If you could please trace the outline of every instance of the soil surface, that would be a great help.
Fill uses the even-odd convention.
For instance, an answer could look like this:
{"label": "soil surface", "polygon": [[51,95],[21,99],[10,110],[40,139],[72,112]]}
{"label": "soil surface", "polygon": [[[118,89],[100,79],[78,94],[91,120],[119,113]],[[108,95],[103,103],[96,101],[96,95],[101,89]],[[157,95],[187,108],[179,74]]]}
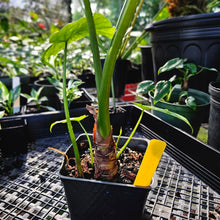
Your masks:
{"label": "soil surface", "polygon": [[[118,160],[118,165],[119,167],[118,172],[114,179],[111,181],[119,183],[133,184],[142,160],[143,158],[143,152],[138,152],[130,149],[128,146],[120,156]],[[89,179],[94,179],[94,169],[91,164],[90,153],[88,149],[88,142],[85,141],[80,143],[80,147],[81,161],[84,177],[84,178]],[[76,166],[75,165],[75,158],[69,158],[69,160],[67,164],[66,162],[65,168],[67,173],[65,174],[74,177],[79,177]]]}

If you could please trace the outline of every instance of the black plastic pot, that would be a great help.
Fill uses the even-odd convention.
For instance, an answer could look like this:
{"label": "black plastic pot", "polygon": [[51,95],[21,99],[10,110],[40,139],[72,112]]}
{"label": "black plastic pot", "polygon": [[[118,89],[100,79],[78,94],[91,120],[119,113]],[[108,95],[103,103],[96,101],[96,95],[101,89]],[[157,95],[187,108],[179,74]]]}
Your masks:
{"label": "black plastic pot", "polygon": [[141,81],[148,80],[154,80],[153,64],[152,57],[152,46],[150,45],[142,45],[144,46],[140,46],[141,50],[142,67],[141,70]]}
{"label": "black plastic pot", "polygon": [[92,88],[96,87],[95,80],[95,74],[94,74],[89,70],[83,70],[82,74],[77,76],[78,78],[79,79],[83,81],[85,83],[81,85],[80,84],[80,88]]}
{"label": "black plastic pot", "polygon": [[[189,90],[189,95],[194,97],[196,100],[197,106],[196,110],[193,110],[185,105],[181,105],[174,103],[178,101],[179,94],[181,90],[180,87],[176,87],[173,92],[170,99],[170,102],[161,101],[157,102],[155,106],[165,109],[167,109],[171,111],[179,114],[182,115],[188,119],[190,123],[193,128],[193,136],[197,136],[199,130],[201,125],[201,123],[208,122],[209,108],[210,107],[209,100],[209,94],[203,92],[198,90],[190,89]],[[189,133],[191,133],[191,129],[190,128],[186,123],[181,120],[167,114],[157,111],[153,111],[154,115],[155,115],[174,126],[180,129]],[[149,94],[152,100],[153,102],[153,98],[151,94]]]}
{"label": "black plastic pot", "polygon": [[16,156],[16,155],[27,152],[27,146],[28,142],[27,133],[27,123],[25,119],[21,118],[14,118],[10,119],[4,119],[0,121],[1,128],[0,131],[0,149],[2,157]]}
{"label": "black plastic pot", "polygon": [[[132,62],[126,59],[117,59],[114,70],[113,75],[114,91],[116,99],[117,98],[119,98],[124,95],[125,87],[126,84],[129,83],[136,83],[141,81],[141,69],[139,65],[131,63]],[[104,65],[105,59],[101,59],[102,65]]]}
{"label": "black plastic pot", "polygon": [[[157,70],[169,60],[176,57],[184,58],[188,58],[190,62],[192,62],[198,65],[209,67],[214,67],[220,71],[220,64],[219,60],[220,52],[220,13],[205,13],[207,14],[191,15],[167,19],[152,23],[145,30],[150,32],[150,37],[152,45],[152,51],[154,67],[154,74],[155,82],[164,79],[169,79],[175,72],[166,72],[159,75],[158,77]],[[204,70],[198,75],[190,78],[189,83],[190,88],[192,88],[208,92],[208,84],[212,81],[216,81],[217,73]]]}
{"label": "black plastic pot", "polygon": [[40,97],[45,96],[46,96],[48,100],[43,102],[43,105],[51,106],[52,107],[56,109],[56,110],[60,110],[61,108],[61,104],[59,98],[57,94],[58,90],[56,89],[54,85],[53,85],[46,79],[40,79],[34,82],[34,87],[37,91],[40,87],[44,87],[43,88],[41,92]]}
{"label": "black plastic pot", "polygon": [[209,124],[208,133],[208,144],[214,147],[219,150],[220,150],[220,109],[220,82],[212,82],[209,84],[210,102],[210,108],[209,121],[208,126]]}
{"label": "black plastic pot", "polygon": [[[60,171],[60,177],[64,187],[70,214],[72,220],[89,220],[87,219],[96,220],[96,219],[103,220],[113,220],[111,219],[119,220],[123,219],[130,220],[140,220],[144,214],[143,211],[147,196],[152,187],[156,187],[157,184],[155,178],[153,178],[152,183],[150,187],[137,187],[133,185],[127,184],[116,183],[104,181],[91,180],[79,178],[75,178],[67,176],[65,176],[65,158]],[[137,147],[138,145],[147,147],[147,141],[139,138],[134,138],[129,142],[129,147]],[[69,157],[73,157],[73,149],[71,145],[66,153]],[[87,140],[86,135],[80,135],[77,141],[78,143],[83,140]],[[127,139],[127,137],[121,137],[120,139],[119,146],[123,144]]]}

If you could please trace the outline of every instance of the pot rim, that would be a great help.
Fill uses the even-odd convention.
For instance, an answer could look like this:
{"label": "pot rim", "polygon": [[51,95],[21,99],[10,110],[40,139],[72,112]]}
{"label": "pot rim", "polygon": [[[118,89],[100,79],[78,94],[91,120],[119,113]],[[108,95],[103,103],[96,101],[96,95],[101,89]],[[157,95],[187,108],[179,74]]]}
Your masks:
{"label": "pot rim", "polygon": [[[157,176],[156,172],[155,172],[151,182],[150,186],[145,187],[137,186],[131,184],[119,183],[112,182],[99,180],[91,179],[78,178],[66,176],[62,174],[61,175],[61,170],[64,165],[65,161],[65,156],[60,167],[59,173],[59,177],[62,179],[69,180],[73,180],[81,182],[89,182],[97,184],[103,184],[109,186],[107,185],[117,186],[133,188],[145,189],[150,190],[154,188],[156,188],[157,184]],[[132,137],[132,139],[141,140],[146,140],[147,143],[148,141],[148,139],[144,138]],[[78,139],[86,134],[82,133],[76,138]],[[72,143],[67,149],[65,153],[67,153],[72,146]],[[127,138],[129,137],[123,136],[119,137],[122,138]],[[90,133],[87,134],[90,136],[92,136],[92,134]],[[113,137],[118,137],[117,135],[113,135]]]}

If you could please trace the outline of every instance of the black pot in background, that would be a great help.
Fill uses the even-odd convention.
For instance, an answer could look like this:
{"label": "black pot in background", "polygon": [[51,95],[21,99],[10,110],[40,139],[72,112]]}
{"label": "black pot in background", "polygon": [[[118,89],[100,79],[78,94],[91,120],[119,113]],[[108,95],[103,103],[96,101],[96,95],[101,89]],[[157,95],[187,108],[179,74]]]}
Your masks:
{"label": "black pot in background", "polygon": [[219,150],[220,150],[220,82],[212,82],[209,84],[210,102],[210,108],[209,121],[208,126],[209,124],[208,133],[208,144]]}
{"label": "black pot in background", "polygon": [[92,88],[96,87],[95,80],[95,75],[90,71],[92,70],[88,70],[87,68],[87,70],[83,70],[82,74],[77,76],[77,78],[84,82],[83,84],[78,87],[82,88]]}
{"label": "black pot in background", "polygon": [[[154,69],[154,74],[155,82],[164,79],[169,79],[175,72],[167,72],[157,75],[158,69],[162,66],[169,60],[176,57],[184,58],[188,58],[189,61],[202,66],[215,68],[220,71],[220,64],[219,60],[220,54],[220,13],[204,13],[206,14],[191,15],[167,19],[153,23],[145,29],[150,32],[150,37],[152,46],[152,50]],[[208,86],[211,81],[216,81],[217,73],[212,71],[204,70],[199,75],[191,77],[189,81],[189,87],[192,88],[208,92]]]}
{"label": "black pot in background", "polygon": [[[157,185],[155,178],[154,177],[150,187],[137,187],[133,185],[129,184],[114,183],[105,181],[100,181],[87,179],[77,178],[70,177],[65,175],[66,172],[64,167],[65,165],[65,158],[60,171],[60,177],[63,184],[66,196],[71,218],[73,220],[77,219],[78,220],[98,219],[101,220],[119,220],[123,219],[130,220],[140,220],[143,215],[144,207],[149,191]],[[136,146],[143,146],[143,143],[147,148],[147,141],[142,139],[136,138],[132,138],[129,144],[129,147]],[[70,146],[66,153],[69,157],[73,157],[73,148]],[[77,141],[78,143],[83,140],[87,140],[85,135],[80,135]],[[120,138],[119,146],[127,140],[126,136]]]}
{"label": "black pot in background", "polygon": [[56,109],[57,110],[61,110],[61,104],[57,93],[58,91],[55,87],[55,86],[50,83],[47,79],[40,79],[34,82],[34,89],[37,90],[41,87],[43,87],[42,91],[41,92],[40,97],[45,96],[48,98],[48,101],[43,102],[43,105],[50,106]]}
{"label": "black pot in background", "polygon": [[148,45],[142,45],[144,46],[140,46],[141,50],[141,56],[142,56],[141,58],[142,62],[141,75],[141,81],[148,80],[154,80],[153,64],[152,57],[152,46]]}
{"label": "black pot in background", "polygon": [[[126,84],[132,83],[136,83],[141,81],[141,69],[140,65],[135,64],[130,61],[126,59],[117,59],[115,66],[115,68],[113,74],[113,78],[115,97],[118,98],[119,98],[124,95],[125,87]],[[105,59],[101,59],[102,65],[104,65]]]}
{"label": "black pot in background", "polygon": [[14,118],[10,119],[4,119],[0,120],[1,127],[0,132],[0,150],[2,157],[15,156],[22,153],[26,153],[27,151],[28,138],[27,135],[27,124],[26,119],[22,118]]}

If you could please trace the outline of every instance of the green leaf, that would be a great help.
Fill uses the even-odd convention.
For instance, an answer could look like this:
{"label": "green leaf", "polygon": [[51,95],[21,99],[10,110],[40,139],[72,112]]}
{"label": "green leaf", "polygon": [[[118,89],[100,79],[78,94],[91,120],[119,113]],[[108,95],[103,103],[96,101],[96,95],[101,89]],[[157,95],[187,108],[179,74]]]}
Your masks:
{"label": "green leaf", "polygon": [[8,89],[2,81],[0,81],[0,98],[4,100],[7,99],[8,93],[9,95],[9,90]]}
{"label": "green leaf", "polygon": [[37,91],[33,88],[32,87],[31,93],[31,97],[37,97]]}
{"label": "green leaf", "polygon": [[0,117],[1,119],[4,115],[5,111],[0,111]]}
{"label": "green leaf", "polygon": [[[44,52],[42,56],[42,62],[46,62],[52,54],[53,55],[55,56],[58,52],[64,48],[65,44],[65,42],[71,43],[71,42],[79,40],[85,37],[89,36],[89,34],[87,22],[85,17],[83,17],[77,21],[68,24],[62,28],[59,32],[54,32],[56,33],[52,34],[49,40],[52,45],[49,46]],[[113,27],[112,26],[111,22],[106,17],[99,13],[95,13],[94,15],[94,19],[96,30],[96,34],[105,36],[111,39],[113,36],[115,28]]]}
{"label": "green leaf", "polygon": [[140,94],[144,94],[148,93],[148,92],[153,90],[155,86],[154,82],[150,80],[145,80],[138,84],[136,91],[136,93]]}
{"label": "green leaf", "polygon": [[27,94],[21,93],[20,95],[25,98],[27,99],[31,98],[31,96]]}
{"label": "green leaf", "polygon": [[156,84],[154,96],[154,105],[160,100],[163,98],[168,94],[169,94],[170,90],[171,90],[172,86],[170,81],[160,80],[162,81],[160,81]]}
{"label": "green leaf", "polygon": [[159,74],[163,72],[170,71],[174,69],[179,69],[183,68],[184,61],[185,62],[187,61],[186,57],[185,59],[175,58],[173,59],[172,59],[166,62],[163,66],[159,68],[158,73]]}
{"label": "green leaf", "polygon": [[193,129],[189,121],[183,116],[174,112],[167,110],[169,109],[164,109],[153,106],[141,105],[143,104],[137,103],[133,103],[137,106],[144,110],[153,110],[161,112],[177,118],[183,121],[191,128],[191,132],[193,133]]}
{"label": "green leaf", "polygon": [[50,111],[56,111],[56,109],[52,107],[48,106],[45,106],[41,105],[41,108],[44,108]]}
{"label": "green leaf", "polygon": [[45,96],[42,97],[38,99],[40,100],[38,100],[39,102],[48,101],[48,98]]}
{"label": "green leaf", "polygon": [[19,97],[21,89],[21,86],[20,85],[16,87],[11,90],[10,93],[12,94],[11,99],[12,97],[12,102],[13,104],[15,100]]}
{"label": "green leaf", "polygon": [[2,29],[6,32],[9,30],[9,22],[7,17],[5,16],[0,16],[0,25]]}
{"label": "green leaf", "polygon": [[190,96],[188,96],[185,101],[187,106],[194,110],[196,110],[197,105],[194,97]]}
{"label": "green leaf", "polygon": [[[81,121],[87,117],[89,116],[87,115],[83,115],[78,117],[72,118],[70,118],[70,121],[80,122]],[[57,121],[51,124],[50,128],[50,132],[52,132],[52,129],[54,125],[62,123],[67,123],[67,120],[66,119],[64,120]]]}
{"label": "green leaf", "polygon": [[218,70],[214,68],[202,67],[204,66],[197,65],[202,69],[212,71],[218,72]]}
{"label": "green leaf", "polygon": [[184,64],[183,68],[189,71],[191,74],[196,75],[197,73],[197,66],[193,63],[187,63],[185,64]]}
{"label": "green leaf", "polygon": [[35,21],[39,20],[38,19],[38,15],[35,13],[31,11],[32,12],[29,12],[30,15],[32,20]]}
{"label": "green leaf", "polygon": [[[50,40],[49,38],[50,43],[56,43],[67,42],[69,43],[73,41],[76,41],[90,35],[89,34],[87,22],[85,17],[83,17],[77,21],[68,24],[63,27],[60,31],[55,33],[51,35]],[[101,14],[99,13],[95,13],[94,15],[94,19],[96,30],[97,35],[101,35],[105,36],[109,38],[112,38],[115,30],[112,26],[111,22],[105,17]]]}
{"label": "green leaf", "polygon": [[179,95],[179,100],[181,100],[184,96],[187,97],[188,95],[188,91],[181,91]]}

